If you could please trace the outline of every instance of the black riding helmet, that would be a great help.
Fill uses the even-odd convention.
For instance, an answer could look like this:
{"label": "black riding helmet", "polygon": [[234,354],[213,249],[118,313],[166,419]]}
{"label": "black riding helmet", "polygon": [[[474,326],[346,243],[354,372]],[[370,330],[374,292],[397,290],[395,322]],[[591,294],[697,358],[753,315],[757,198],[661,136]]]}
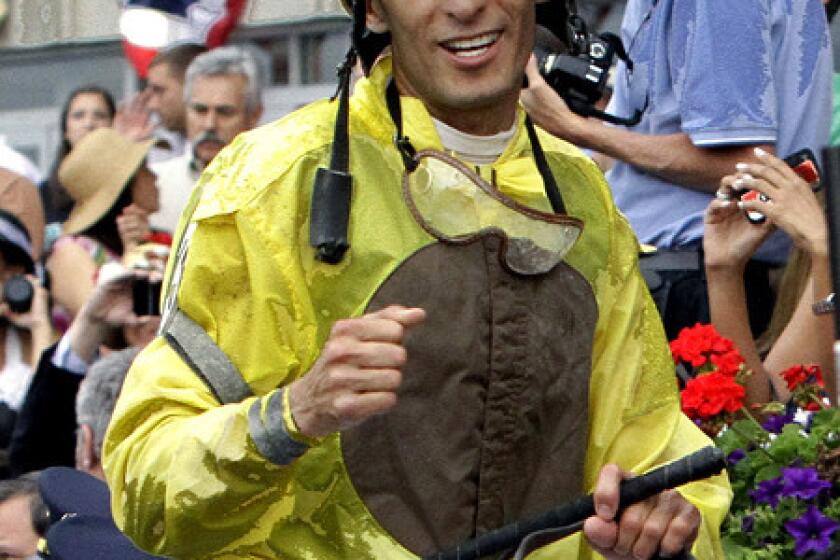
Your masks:
{"label": "black riding helmet", "polygon": [[[367,74],[378,56],[390,42],[390,35],[386,33],[375,33],[365,27],[366,5],[365,0],[341,0],[342,5],[354,22],[352,35],[353,47]],[[570,14],[577,14],[576,0],[536,0],[537,20],[538,24],[546,28],[565,43],[569,45],[574,28],[570,26]]]}

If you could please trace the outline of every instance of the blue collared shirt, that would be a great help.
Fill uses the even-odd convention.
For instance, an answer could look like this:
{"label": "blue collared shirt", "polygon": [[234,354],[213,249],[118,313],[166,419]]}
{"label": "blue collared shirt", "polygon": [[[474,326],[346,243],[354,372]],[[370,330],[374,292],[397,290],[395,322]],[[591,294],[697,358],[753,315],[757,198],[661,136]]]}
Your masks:
{"label": "blue collared shirt", "polygon": [[[831,115],[832,81],[832,52],[822,0],[629,0],[622,26],[622,38],[635,66],[631,73],[623,63],[619,64],[614,95],[608,111],[625,117],[637,110],[647,107],[641,122],[630,130],[649,135],[686,133],[696,146],[711,147],[772,143],[781,157],[808,146],[817,154],[828,141]],[[669,183],[621,161],[607,175],[619,208],[626,214],[641,241],[662,248],[699,247],[703,232],[703,213],[712,196]],[[773,236],[758,255],[766,261],[783,262],[789,245],[786,237]]]}

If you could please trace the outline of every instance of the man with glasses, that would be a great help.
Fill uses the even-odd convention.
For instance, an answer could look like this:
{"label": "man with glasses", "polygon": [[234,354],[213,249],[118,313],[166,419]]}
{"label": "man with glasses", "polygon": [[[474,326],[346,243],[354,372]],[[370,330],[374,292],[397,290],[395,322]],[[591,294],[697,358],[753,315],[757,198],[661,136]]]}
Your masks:
{"label": "man with glasses", "polygon": [[345,65],[338,101],[316,103],[278,122],[240,137],[214,159],[200,181],[189,220],[182,221],[160,339],[138,357],[125,385],[103,452],[118,524],[142,547],[177,558],[238,557],[405,559],[441,550],[594,489],[598,515],[587,520],[584,533],[551,545],[533,557],[591,558],[593,549],[612,559],[674,556],[691,547],[700,558],[722,557],[717,533],[731,493],[721,478],[666,492],[617,514],[619,480],[702,448],[708,441],[680,411],[672,364],[659,323],[636,266],[635,239],[612,203],[599,170],[575,148],[535,129],[518,105],[523,73],[533,43],[535,12],[533,0],[425,1],[376,0],[347,6],[353,12],[355,47],[367,74],[348,101],[350,58]]}

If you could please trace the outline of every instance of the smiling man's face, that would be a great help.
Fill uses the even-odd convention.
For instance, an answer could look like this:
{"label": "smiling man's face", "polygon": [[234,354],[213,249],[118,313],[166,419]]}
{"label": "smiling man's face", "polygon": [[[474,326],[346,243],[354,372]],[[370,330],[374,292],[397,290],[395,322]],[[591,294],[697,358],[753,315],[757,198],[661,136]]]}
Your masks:
{"label": "smiling man's face", "polygon": [[524,68],[533,46],[535,23],[534,0],[369,0],[367,24],[373,31],[391,31],[395,77],[402,94],[416,96],[424,102],[433,116],[468,133],[491,134],[511,126],[524,74]]}

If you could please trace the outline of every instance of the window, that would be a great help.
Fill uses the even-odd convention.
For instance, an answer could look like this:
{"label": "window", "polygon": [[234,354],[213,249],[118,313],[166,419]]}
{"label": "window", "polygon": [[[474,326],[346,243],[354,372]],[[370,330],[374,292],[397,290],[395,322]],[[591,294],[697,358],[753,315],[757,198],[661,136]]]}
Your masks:
{"label": "window", "polygon": [[269,55],[269,84],[274,85],[289,85],[291,81],[290,76],[291,71],[290,66],[290,40],[288,36],[272,39],[265,39],[257,41],[258,46]]}
{"label": "window", "polygon": [[349,39],[346,33],[341,32],[323,33],[305,34],[301,36],[301,82],[308,85],[313,84],[334,83],[336,80],[335,69],[343,60],[349,44]]}

